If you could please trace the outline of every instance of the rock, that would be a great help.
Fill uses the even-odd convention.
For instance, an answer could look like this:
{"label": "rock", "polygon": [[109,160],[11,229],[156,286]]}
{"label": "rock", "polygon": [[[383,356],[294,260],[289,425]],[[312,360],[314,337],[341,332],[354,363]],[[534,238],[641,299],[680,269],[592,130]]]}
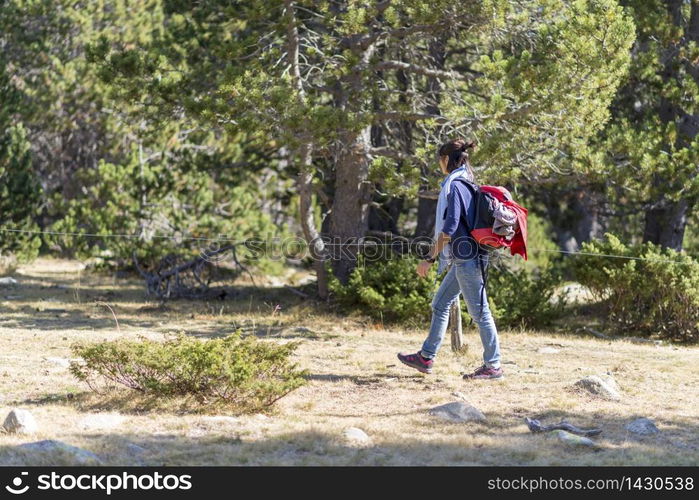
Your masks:
{"label": "rock", "polygon": [[659,340],[648,339],[637,337],[628,337],[624,340],[637,344],[653,344],[657,346],[659,346],[663,345],[663,341]]}
{"label": "rock", "polygon": [[201,419],[205,422],[210,423],[238,424],[240,421],[240,419],[232,416],[217,415],[215,416],[206,416]]}
{"label": "rock", "polygon": [[431,409],[429,414],[452,422],[486,421],[486,418],[480,410],[464,401],[459,401],[445,404]]}
{"label": "rock", "polygon": [[370,444],[371,438],[361,429],[354,427],[349,427],[344,432],[344,436],[347,441],[351,444],[363,445]]}
{"label": "rock", "polygon": [[537,352],[541,354],[555,354],[560,352],[560,350],[552,347],[541,347],[543,348],[539,348]]}
{"label": "rock", "polygon": [[559,440],[569,445],[574,446],[579,446],[595,448],[598,447],[598,444],[586,437],[576,435],[563,430],[556,430],[551,433],[556,435]]}
{"label": "rock", "polygon": [[621,399],[619,388],[614,379],[610,376],[602,376],[590,375],[580,380],[573,385],[576,387],[582,389],[593,395],[609,400],[617,401]]}
{"label": "rock", "polygon": [[147,452],[148,451],[144,448],[138,445],[133,443],[129,443],[128,445],[127,443],[126,449],[130,455],[141,455]]}
{"label": "rock", "polygon": [[635,420],[626,425],[625,428],[630,432],[640,435],[648,435],[655,434],[660,432],[652,420],[643,417]]}
{"label": "rock", "polygon": [[683,441],[682,441],[675,439],[668,439],[668,442],[672,445],[678,448],[685,449],[695,449],[695,447]]}
{"label": "rock", "polygon": [[44,357],[43,359],[48,362],[52,363],[64,368],[69,368],[71,360],[65,358],[55,357]]}
{"label": "rock", "polygon": [[4,429],[9,433],[24,434],[33,434],[39,429],[33,416],[29,411],[21,409],[12,409],[6,418],[3,425]]}
{"label": "rock", "polygon": [[111,429],[117,427],[125,420],[124,416],[117,414],[93,414],[85,416],[80,422],[79,425],[83,430],[98,430]]}
{"label": "rock", "polygon": [[[578,283],[574,283],[562,287],[559,293],[567,298],[570,303],[583,303],[595,299],[591,292],[588,288]],[[552,297],[553,301],[557,297]]]}
{"label": "rock", "polygon": [[0,279],[0,286],[15,285],[18,283],[17,280],[11,277],[3,277],[1,278]]}
{"label": "rock", "polygon": [[[36,442],[28,443],[17,446],[17,449],[32,452],[39,453],[43,455],[50,454],[58,455],[63,457],[73,465],[101,465],[102,461],[98,456],[91,452],[59,441],[51,440],[43,440]],[[54,457],[47,462],[56,464],[56,459]]]}
{"label": "rock", "polygon": [[146,464],[143,459],[143,455],[147,454],[147,449],[138,445],[134,443],[128,443],[126,446],[126,452],[130,455],[131,465],[140,466],[145,466]]}

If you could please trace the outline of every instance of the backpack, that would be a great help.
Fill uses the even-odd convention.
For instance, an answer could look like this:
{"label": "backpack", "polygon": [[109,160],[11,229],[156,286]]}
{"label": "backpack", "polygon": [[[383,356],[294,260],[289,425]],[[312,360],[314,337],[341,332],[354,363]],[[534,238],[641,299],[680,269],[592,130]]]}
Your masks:
{"label": "backpack", "polygon": [[[499,186],[478,185],[461,177],[454,180],[465,184],[472,193],[476,208],[474,223],[469,229],[470,234],[483,250],[490,252],[496,249],[505,247],[510,248],[512,255],[518,254],[527,259],[526,249],[527,227],[526,221],[528,210],[516,203],[507,189]],[[495,210],[500,203],[515,213],[517,220],[514,236],[509,240],[503,235],[495,233],[493,229],[496,222]]]}
{"label": "backpack", "polygon": [[[514,202],[510,193],[506,188],[499,186],[478,185],[462,177],[458,177],[452,182],[463,182],[471,192],[476,206],[475,216],[473,225],[469,229],[469,233],[479,245],[479,250],[487,254],[499,248],[509,247],[512,255],[518,254],[527,259],[526,247],[527,231],[527,209]],[[496,220],[495,214],[498,204],[502,204],[511,210],[515,212],[517,222],[514,236],[510,239],[493,231]],[[485,294],[488,278],[487,270],[489,259],[483,259],[478,255],[478,262],[482,277],[481,300],[481,314],[486,301]]]}

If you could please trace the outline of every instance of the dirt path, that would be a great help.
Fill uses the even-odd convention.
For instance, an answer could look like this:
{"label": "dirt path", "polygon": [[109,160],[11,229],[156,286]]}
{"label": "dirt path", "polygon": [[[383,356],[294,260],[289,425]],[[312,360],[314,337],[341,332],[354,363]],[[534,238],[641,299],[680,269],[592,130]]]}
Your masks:
{"label": "dirt path", "polygon": [[[75,262],[40,260],[15,272],[16,285],[0,286],[0,419],[15,407],[29,409],[37,419],[40,431],[34,436],[0,435],[0,464],[50,465],[71,463],[65,456],[33,454],[17,451],[16,444],[53,438],[95,452],[105,464],[188,465],[266,464],[285,465],[337,464],[370,465],[520,464],[525,465],[662,465],[699,463],[699,348],[661,346],[532,332],[502,331],[506,379],[498,382],[465,383],[459,374],[479,364],[480,348],[476,332],[467,331],[468,354],[459,357],[443,349],[433,375],[423,376],[399,364],[395,357],[397,351],[418,349],[424,331],[384,328],[360,317],[346,318],[320,312],[282,289],[249,290],[216,302],[171,302],[164,307],[146,300],[140,281],[87,273]],[[170,332],[182,331],[205,338],[233,333],[238,328],[278,342],[300,340],[297,362],[312,373],[308,385],[281,400],[271,414],[242,416],[183,414],[173,411],[146,412],[135,410],[125,402],[85,396],[86,389],[71,377],[66,366],[73,342],[145,335],[157,339]],[[602,427],[599,451],[571,449],[551,436],[530,434],[523,419],[526,415],[550,424],[565,418],[581,427]],[[443,422],[427,414],[430,407],[456,400],[457,390],[486,415],[486,422],[461,424]],[[573,383],[587,374],[613,374],[623,392],[621,402],[601,401],[569,389]],[[628,432],[624,426],[638,416],[653,418],[662,433],[640,438]],[[363,446],[346,443],[342,435],[348,427],[361,427],[372,440]],[[109,309],[103,303],[111,305],[120,321],[118,331]]]}

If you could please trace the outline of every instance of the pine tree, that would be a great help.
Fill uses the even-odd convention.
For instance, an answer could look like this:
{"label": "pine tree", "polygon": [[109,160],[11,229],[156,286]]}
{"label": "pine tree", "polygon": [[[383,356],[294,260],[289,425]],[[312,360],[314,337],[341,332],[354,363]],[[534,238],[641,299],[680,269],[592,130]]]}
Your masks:
{"label": "pine tree", "polygon": [[41,190],[33,169],[31,156],[25,130],[21,123],[13,123],[15,107],[19,101],[19,92],[13,85],[7,72],[5,62],[0,58],[0,101],[3,105],[0,109],[0,254],[13,254],[21,260],[31,259],[37,256],[41,241],[37,233],[38,227],[35,220],[39,212]]}
{"label": "pine tree", "polygon": [[[599,143],[599,149],[608,151],[609,155],[597,155],[598,178],[602,178],[611,193],[608,198],[621,200],[623,205],[615,208],[624,213],[638,212],[644,241],[681,251],[686,225],[699,199],[699,73],[699,0],[624,0],[623,4],[633,16],[637,27],[637,39],[632,51],[633,56],[629,77],[620,89],[612,104],[613,119],[606,128]],[[625,215],[623,224],[628,225],[629,218]]]}
{"label": "pine tree", "polygon": [[[341,243],[364,237],[376,185],[395,194],[414,197],[426,165],[434,166],[434,150],[441,141],[455,135],[473,135],[482,145],[475,161],[485,168],[483,175],[493,182],[535,180],[557,175],[557,163],[565,159],[568,150],[582,147],[609,117],[607,107],[628,65],[634,25],[613,0],[591,0],[532,2],[489,0],[467,4],[453,0],[360,2],[356,1],[249,1],[237,2],[176,3],[171,6],[162,36],[150,45],[133,48],[115,46],[106,40],[96,47],[105,74],[124,97],[147,94],[153,111],[161,116],[184,111],[215,126],[250,133],[261,149],[287,152],[290,174],[299,174],[302,225],[310,244],[319,235],[311,216],[312,194],[329,194],[329,235]],[[355,245],[346,245],[333,261],[334,274],[345,282],[354,264]],[[332,173],[320,191],[314,169],[330,165]],[[411,123],[412,148],[396,138]],[[435,58],[433,48],[436,39],[445,44],[445,58]]]}

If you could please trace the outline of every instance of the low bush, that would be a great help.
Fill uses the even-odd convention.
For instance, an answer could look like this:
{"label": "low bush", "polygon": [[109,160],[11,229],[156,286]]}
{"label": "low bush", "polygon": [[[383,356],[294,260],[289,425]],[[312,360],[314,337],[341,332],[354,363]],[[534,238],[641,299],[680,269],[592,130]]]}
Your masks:
{"label": "low bush", "polygon": [[416,268],[419,260],[413,257],[394,255],[387,259],[371,260],[359,255],[357,266],[352,272],[347,285],[342,285],[337,279],[330,277],[329,288],[340,306],[346,309],[359,310],[377,319],[399,322],[408,320],[421,322],[429,320],[431,313],[431,295],[434,288],[435,265],[427,279],[421,279],[416,274]]}
{"label": "low bush", "polygon": [[163,342],[145,339],[108,341],[99,343],[74,345],[72,352],[83,360],[72,363],[70,369],[72,374],[98,393],[105,387],[119,385],[156,398],[170,398],[190,395],[198,404],[233,406],[242,412],[258,410],[268,406],[305,383],[305,371],[299,371],[288,359],[297,346],[296,342],[279,345],[249,337],[242,338],[237,334],[225,338],[202,341],[181,334]]}
{"label": "low bush", "polygon": [[552,266],[542,269],[533,270],[525,268],[511,270],[507,266],[491,267],[489,273],[487,290],[490,307],[498,327],[531,327],[535,328],[548,326],[563,313],[566,303],[566,297],[555,293],[563,281],[561,273],[557,267]]}
{"label": "low bush", "polygon": [[[431,301],[435,288],[436,266],[433,266],[427,279],[420,279],[415,272],[418,259],[411,257],[399,257],[371,262],[360,256],[347,284],[343,286],[334,278],[330,279],[329,287],[339,305],[345,309],[358,310],[374,318],[392,322],[408,322],[422,326],[429,322],[431,315]],[[490,266],[487,291],[492,312],[499,326],[512,327],[516,326],[539,327],[548,325],[561,314],[565,305],[565,297],[554,297],[555,291],[562,282],[561,272],[550,261],[546,260],[547,268],[540,269],[530,265],[521,266],[517,259],[494,259],[499,264]],[[465,314],[466,308],[461,307]]]}
{"label": "low bush", "polygon": [[605,240],[585,243],[582,250],[592,255],[582,255],[577,257],[572,267],[577,280],[592,291],[604,304],[608,312],[607,319],[609,326],[621,335],[647,335],[656,334],[661,337],[684,342],[699,340],[699,262],[685,253],[663,248],[650,243],[631,245],[623,244],[615,235],[607,234]]}

